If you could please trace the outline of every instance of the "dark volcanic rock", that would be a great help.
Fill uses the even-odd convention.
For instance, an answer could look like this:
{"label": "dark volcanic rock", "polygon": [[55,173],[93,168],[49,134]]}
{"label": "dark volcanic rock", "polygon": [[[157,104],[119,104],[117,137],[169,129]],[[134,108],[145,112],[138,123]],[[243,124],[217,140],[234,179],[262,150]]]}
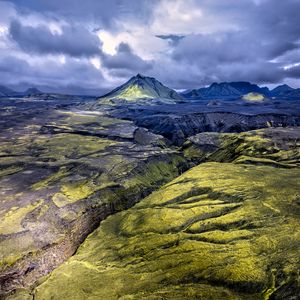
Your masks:
{"label": "dark volcanic rock", "polygon": [[154,133],[162,135],[174,143],[178,145],[182,144],[186,138],[201,132],[241,132],[255,129],[264,128],[270,126],[275,127],[298,126],[300,125],[300,116],[294,116],[282,114],[270,114],[248,115],[236,113],[224,112],[212,112],[210,113],[198,113],[183,115],[161,114],[146,115],[140,114],[134,114],[131,116],[127,116],[128,119],[134,120],[135,124],[138,126],[147,128]]}

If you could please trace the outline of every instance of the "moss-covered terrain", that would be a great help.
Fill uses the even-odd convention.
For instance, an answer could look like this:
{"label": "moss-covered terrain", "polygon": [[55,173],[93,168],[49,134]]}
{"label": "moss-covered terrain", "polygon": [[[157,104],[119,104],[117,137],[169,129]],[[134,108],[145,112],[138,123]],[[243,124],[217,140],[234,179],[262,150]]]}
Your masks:
{"label": "moss-covered terrain", "polygon": [[35,299],[217,299],[297,299],[299,292],[299,199],[300,195],[299,182],[300,170],[227,163],[205,163],[186,172],[126,211],[121,212],[107,218],[94,233],[89,236],[74,256],[51,274],[34,292]]}
{"label": "moss-covered terrain", "polygon": [[73,254],[85,237],[97,227],[100,221],[110,214],[127,208],[163,184],[174,178],[188,166],[185,160],[176,149],[168,148],[163,138],[135,126],[131,122],[108,117],[99,112],[50,109],[45,112],[19,113],[20,123],[15,123],[12,115],[8,111],[0,112],[10,126],[3,129],[0,135],[0,263],[0,296],[17,288],[29,286],[42,276],[48,273]]}
{"label": "moss-covered terrain", "polygon": [[[123,108],[103,105],[95,111],[91,103],[69,107],[26,104],[0,106],[0,298],[29,300],[52,299],[203,299],[296,300],[299,294],[299,259],[300,139],[299,127],[274,128],[275,122],[267,124],[268,128],[240,133],[201,133],[191,137],[195,130],[181,136],[184,143],[182,148],[171,146],[170,141],[130,121],[118,118],[113,112],[122,113]],[[167,138],[178,131],[164,123]],[[212,122],[222,122],[224,114],[216,114]],[[143,108],[135,108],[136,112],[145,115]],[[234,122],[243,123],[246,119],[237,118]],[[197,133],[201,125],[195,118]],[[251,121],[260,122],[253,114]],[[286,116],[289,125],[294,120]],[[195,167],[184,173],[191,166]]]}
{"label": "moss-covered terrain", "polygon": [[189,138],[183,147],[185,156],[198,162],[212,161],[257,164],[270,165],[287,168],[300,167],[300,127],[274,128],[270,127],[265,129],[256,130],[240,133],[201,133]]}

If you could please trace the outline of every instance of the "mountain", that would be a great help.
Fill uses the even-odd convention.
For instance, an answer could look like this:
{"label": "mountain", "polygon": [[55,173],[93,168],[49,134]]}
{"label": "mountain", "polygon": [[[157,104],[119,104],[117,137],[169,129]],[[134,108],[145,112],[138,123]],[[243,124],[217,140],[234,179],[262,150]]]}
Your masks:
{"label": "mountain", "polygon": [[121,102],[149,102],[149,100],[155,100],[150,102],[175,103],[181,100],[185,99],[175,91],[165,86],[153,77],[148,77],[138,74],[124,84],[118,87],[107,94],[103,95],[100,99],[103,103],[107,103],[111,104]]}
{"label": "mountain", "polygon": [[0,86],[0,97],[8,97],[17,95],[18,93],[13,90],[8,88],[4,86]]}
{"label": "mountain", "polygon": [[4,86],[0,86],[0,97],[18,97],[31,96],[40,94],[44,94],[41,91],[36,88],[32,87],[33,88],[29,88],[24,92],[17,92],[11,89]]}
{"label": "mountain", "polygon": [[228,83],[233,87],[236,88],[240,93],[244,95],[250,93],[260,93],[264,95],[268,95],[270,91],[269,90],[267,87],[259,87],[258,85],[249,83],[250,82],[230,82],[232,83]]}
{"label": "mountain", "polygon": [[287,98],[300,100],[300,88],[296,89],[294,89],[288,93],[286,95]]}
{"label": "mountain", "polygon": [[262,88],[255,84],[252,84],[248,82],[224,82],[220,83],[212,83],[209,87],[205,88],[196,89],[185,92],[182,95],[187,98],[192,99],[233,99],[238,98],[246,94],[251,93],[259,93],[265,95],[269,95],[269,89],[265,87]]}
{"label": "mountain", "polygon": [[44,93],[42,92],[36,88],[34,87],[30,88],[28,88],[24,93],[25,96],[30,96],[42,94]]}
{"label": "mountain", "polygon": [[281,85],[272,90],[271,89],[270,95],[273,97],[283,98],[290,99],[300,99],[300,89],[294,89],[289,86],[285,84],[283,85]]}
{"label": "mountain", "polygon": [[272,90],[270,91],[270,95],[274,97],[281,96],[289,93],[293,91],[294,89],[287,85],[288,84],[285,84],[278,86]]}

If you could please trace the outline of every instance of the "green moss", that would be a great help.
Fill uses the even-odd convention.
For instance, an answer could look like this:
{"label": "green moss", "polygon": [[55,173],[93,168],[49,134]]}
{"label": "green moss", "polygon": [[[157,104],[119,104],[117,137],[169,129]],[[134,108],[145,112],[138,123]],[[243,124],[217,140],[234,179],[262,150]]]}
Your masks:
{"label": "green moss", "polygon": [[[12,239],[7,239],[0,242],[1,251],[0,254],[0,270],[2,271],[8,267],[12,266],[18,260],[23,257],[23,255],[32,251],[35,250],[35,245],[33,237],[29,235],[22,235],[15,237]],[[15,246],[17,245],[18,247]]]}
{"label": "green moss", "polygon": [[40,149],[39,157],[42,158],[55,159],[53,160],[61,159],[70,158],[74,159],[79,158],[93,154],[104,150],[108,147],[118,143],[111,140],[96,138],[98,137],[83,136],[75,134],[57,134],[49,138],[50,137],[45,136],[35,140],[34,144],[30,147],[33,149]]}
{"label": "green moss", "polygon": [[249,93],[245,95],[241,98],[244,100],[248,101],[261,102],[265,100],[265,96],[263,94],[255,93]]}
{"label": "green moss", "polygon": [[186,157],[197,162],[202,161],[234,162],[239,163],[247,163],[273,165],[279,167],[299,167],[300,151],[299,135],[295,132],[293,128],[269,128],[240,133],[201,133],[192,138],[185,146],[184,153]]}
{"label": "green moss", "polygon": [[277,287],[290,280],[292,274],[296,273],[299,267],[297,251],[300,238],[297,229],[300,224],[295,209],[291,209],[295,204],[295,196],[299,191],[299,184],[297,179],[300,175],[300,170],[296,169],[291,170],[264,166],[250,166],[220,163],[206,163],[192,169],[150,195],[130,209],[111,216],[101,223],[100,227],[86,239],[74,257],[53,272],[51,276],[35,290],[35,299],[146,299],[180,299],[185,296],[191,299],[254,299],[266,299],[275,292]]}
{"label": "green moss", "polygon": [[[146,90],[137,85],[131,85],[131,86],[127,88],[120,93],[118,94],[117,98],[120,99],[125,99],[128,101],[133,101],[139,99],[151,98],[155,98],[155,95],[154,95]],[[109,99],[104,98],[103,101],[103,103],[110,103],[111,98],[107,98]]]}
{"label": "green moss", "polygon": [[244,155],[240,156],[232,162],[242,164],[251,164],[264,165],[268,165],[276,167],[289,168],[297,167],[297,165],[295,164],[288,163],[288,164],[277,162],[274,160],[266,158],[258,158]]}
{"label": "green moss", "polygon": [[54,184],[59,181],[63,178],[69,174],[69,173],[65,167],[61,167],[58,172],[55,172],[46,178],[42,180],[37,182],[30,187],[35,190],[40,190],[40,189],[48,187],[50,184]]}
{"label": "green moss", "polygon": [[7,213],[6,211],[5,215],[1,218],[0,223],[0,234],[7,234],[16,233],[21,231],[24,230],[24,229],[21,223],[25,216],[43,203],[43,200],[39,200],[32,204],[30,204],[24,207],[15,207],[11,208]]}
{"label": "green moss", "polygon": [[7,168],[1,169],[0,170],[0,177],[4,177],[18,172],[22,170],[24,168],[16,166],[12,166]]}

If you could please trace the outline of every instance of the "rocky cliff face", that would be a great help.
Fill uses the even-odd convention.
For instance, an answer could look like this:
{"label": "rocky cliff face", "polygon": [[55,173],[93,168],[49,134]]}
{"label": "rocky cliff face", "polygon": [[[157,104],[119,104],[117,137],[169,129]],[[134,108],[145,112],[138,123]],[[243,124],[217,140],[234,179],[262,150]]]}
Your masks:
{"label": "rocky cliff face", "polygon": [[147,128],[153,132],[162,135],[174,143],[178,145],[182,144],[186,138],[201,132],[239,132],[268,127],[278,127],[295,126],[300,125],[300,116],[296,115],[294,116],[282,114],[268,114],[248,115],[239,113],[221,112],[213,112],[209,113],[198,113],[181,115],[163,114],[155,114],[151,115],[141,114],[134,114],[128,118],[133,120],[139,126]]}

